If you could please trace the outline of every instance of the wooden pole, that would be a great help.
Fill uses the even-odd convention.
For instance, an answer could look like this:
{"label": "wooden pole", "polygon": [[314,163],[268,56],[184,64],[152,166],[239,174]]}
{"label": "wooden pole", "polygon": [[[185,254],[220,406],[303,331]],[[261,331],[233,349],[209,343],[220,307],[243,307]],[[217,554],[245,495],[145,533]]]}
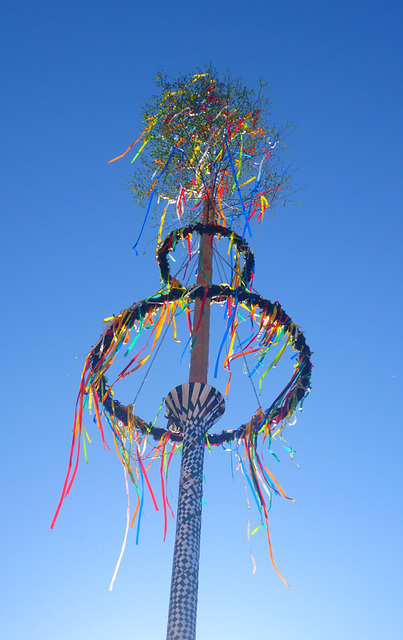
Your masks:
{"label": "wooden pole", "polygon": [[[189,382],[196,382],[207,383],[209,344],[210,314],[210,298],[205,299],[204,309],[202,309],[203,304],[201,299],[196,298],[194,310],[193,329],[193,344],[190,361]],[[200,248],[198,269],[197,284],[204,286],[211,286],[212,282],[212,267],[213,249],[212,245],[213,235],[202,234],[200,242]],[[214,210],[209,194],[203,207],[202,220],[202,224],[215,224],[215,217]],[[203,316],[199,325],[200,315],[203,310]]]}

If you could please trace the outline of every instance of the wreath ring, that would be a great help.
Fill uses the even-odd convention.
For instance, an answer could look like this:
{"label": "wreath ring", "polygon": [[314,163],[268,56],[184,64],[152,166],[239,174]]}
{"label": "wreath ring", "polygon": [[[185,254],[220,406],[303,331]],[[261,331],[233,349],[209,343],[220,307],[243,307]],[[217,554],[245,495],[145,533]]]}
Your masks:
{"label": "wreath ring", "polygon": [[[260,322],[261,330],[267,330],[274,318],[277,326],[283,328],[283,333],[288,335],[291,346],[298,352],[298,375],[296,379],[294,375],[279,396],[264,413],[254,417],[247,425],[243,424],[236,429],[224,430],[219,433],[211,433],[206,436],[206,444],[217,445],[241,438],[249,424],[258,434],[263,424],[278,425],[291,416],[310,390],[311,366],[310,358],[311,352],[300,329],[296,326],[277,302],[273,303],[257,294],[240,287],[234,288],[224,284],[208,286],[207,294],[210,304],[222,303],[231,299],[244,304],[250,309],[259,308],[262,314]],[[168,292],[163,292],[152,298],[137,302],[113,319],[108,327],[90,353],[90,366],[95,377],[103,369],[96,387],[98,397],[105,411],[111,419],[118,420],[126,426],[130,424],[146,435],[151,435],[157,442],[164,436],[173,443],[183,440],[183,434],[175,429],[156,427],[134,415],[132,405],[123,405],[110,394],[105,374],[106,369],[102,365],[103,355],[111,346],[117,327],[124,321],[125,327],[129,330],[148,313],[158,312],[164,306],[181,300],[186,307],[197,299],[206,299],[206,286],[197,286],[189,288],[172,286]],[[284,398],[284,391],[288,392]]]}
{"label": "wreath ring", "polygon": [[[239,253],[243,256],[245,260],[241,274],[241,280],[249,289],[254,272],[255,262],[253,253],[245,240],[231,229],[219,225],[197,223],[176,229],[169,233],[159,246],[156,255],[162,280],[167,285],[172,284],[172,278],[168,258],[168,254],[175,249],[179,240],[184,240],[191,234],[195,232],[200,235],[204,234],[229,238],[236,247]],[[175,279],[175,285],[181,284]]]}

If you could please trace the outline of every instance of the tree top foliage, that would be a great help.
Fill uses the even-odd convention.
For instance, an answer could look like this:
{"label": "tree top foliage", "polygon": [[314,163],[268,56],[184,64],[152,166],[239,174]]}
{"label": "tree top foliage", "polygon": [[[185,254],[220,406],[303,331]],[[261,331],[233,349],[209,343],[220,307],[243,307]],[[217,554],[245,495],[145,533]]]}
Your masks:
{"label": "tree top foliage", "polygon": [[288,126],[279,131],[269,124],[271,102],[265,84],[261,82],[257,90],[251,90],[239,79],[235,78],[228,72],[220,78],[211,65],[194,73],[171,79],[165,74],[159,72],[155,80],[158,92],[146,101],[142,114],[145,128],[132,147],[137,143],[138,148],[133,160],[139,160],[129,184],[137,201],[146,202],[156,195],[168,204],[175,215],[193,221],[200,217],[203,203],[207,196],[212,203],[219,223],[232,225],[235,220],[242,220],[246,228],[251,218],[262,219],[265,210],[279,198],[283,198],[289,182],[289,175],[282,170],[278,152],[285,149],[283,135]]}

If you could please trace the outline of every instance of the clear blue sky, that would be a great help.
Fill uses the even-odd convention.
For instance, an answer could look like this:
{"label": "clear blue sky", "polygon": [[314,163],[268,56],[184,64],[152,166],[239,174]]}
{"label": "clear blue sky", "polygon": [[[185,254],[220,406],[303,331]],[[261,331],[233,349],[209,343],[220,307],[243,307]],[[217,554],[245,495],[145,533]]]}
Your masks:
{"label": "clear blue sky", "polygon": [[[198,620],[198,640],[258,638],[314,640],[397,640],[402,637],[402,437],[401,410],[403,379],[399,361],[402,308],[402,37],[403,8],[399,1],[300,2],[289,0],[245,3],[207,0],[203,3],[171,1],[59,2],[16,1],[3,8],[1,29],[2,213],[2,398],[1,497],[2,637],[6,640],[159,640],[165,636],[174,529],[172,522],[166,544],[162,543],[163,521],[147,506],[138,547],[132,534],[113,593],[107,590],[125,530],[125,495],[123,473],[113,453],[104,453],[97,436],[90,447],[89,464],[81,466],[73,489],[53,532],[49,528],[65,474],[82,358],[103,330],[102,319],[157,290],[158,277],[149,227],[139,258],[131,250],[144,214],[132,201],[126,186],[130,171],[129,160],[106,164],[135,138],[140,128],[139,107],[152,91],[155,71],[188,72],[206,60],[255,86],[261,76],[272,86],[274,121],[298,121],[289,156],[299,203],[278,211],[252,239],[257,261],[255,287],[270,300],[278,300],[305,332],[314,354],[313,390],[296,425],[287,434],[298,454],[299,471],[284,455],[276,474],[296,503],[275,499],[270,517],[275,559],[291,586],[287,590],[271,567],[264,534],[256,534],[251,542],[258,569],[253,576],[246,535],[247,513],[241,478],[232,483],[229,459],[222,450],[207,456]],[[171,360],[163,371],[166,388],[145,387],[142,403],[151,420],[162,396],[170,390]],[[222,427],[232,427],[248,417],[241,404],[222,419]]]}

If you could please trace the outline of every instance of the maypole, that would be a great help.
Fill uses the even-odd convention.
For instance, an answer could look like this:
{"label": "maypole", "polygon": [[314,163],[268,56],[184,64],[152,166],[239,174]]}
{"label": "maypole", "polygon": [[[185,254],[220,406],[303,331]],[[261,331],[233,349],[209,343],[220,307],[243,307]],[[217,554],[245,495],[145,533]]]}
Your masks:
{"label": "maypole", "polygon": [[[296,415],[310,389],[311,353],[303,334],[277,302],[273,303],[252,289],[255,259],[245,238],[254,219],[262,223],[265,211],[282,195],[289,178],[277,170],[281,137],[265,120],[262,93],[247,90],[242,83],[228,76],[220,83],[210,70],[171,82],[160,75],[156,81],[161,93],[150,100],[144,111],[145,130],[121,157],[138,144],[134,160],[140,155],[144,165],[135,171],[131,184],[135,196],[147,202],[145,217],[134,250],[138,246],[153,203],[163,202],[156,253],[162,286],[156,293],[106,320],[107,327],[85,360],[76,407],[70,460],[62,493],[52,526],[77,474],[80,447],[86,456],[87,433],[83,423],[84,408],[92,409],[104,443],[104,426],[108,426],[127,479],[133,483],[137,500],[131,523],[127,522],[125,542],[129,527],[136,525],[138,542],[146,494],[158,510],[157,500],[149,475],[151,465],[159,462],[165,538],[170,507],[167,489],[169,467],[173,456],[181,451],[181,460],[176,529],[168,619],[167,640],[195,640],[201,524],[204,448],[218,446],[236,454],[242,473],[258,507],[260,526],[266,531],[272,565],[286,584],[274,562],[267,515],[274,495],[288,497],[264,460],[264,449],[271,451],[278,438],[284,443],[284,428],[296,422]],[[177,323],[184,317],[190,334],[181,356],[190,351],[189,381],[173,388],[165,399],[167,425],[158,426],[158,415],[151,423],[134,414],[134,406],[169,327],[177,339]],[[250,419],[238,427],[215,433],[209,431],[224,413],[225,403],[222,393],[208,384],[210,309],[216,303],[224,309],[224,329],[214,368],[214,378],[221,362],[229,378],[223,395],[228,396],[233,368],[242,361],[258,404]],[[273,401],[263,408],[263,388],[266,375],[278,364],[286,349],[292,349],[292,371],[289,381]],[[145,366],[146,372],[133,402],[121,403],[114,394],[119,381]],[[168,256],[180,246],[187,256],[173,277]],[[122,348],[128,364],[112,375],[112,383],[107,378],[114,370],[117,354]],[[227,270],[226,282],[213,283],[213,256],[220,272]],[[195,285],[180,282],[194,272],[194,260],[197,256],[197,277]],[[226,258],[219,253],[220,243],[228,243]],[[163,227],[170,224],[171,230],[161,241]],[[183,226],[172,228],[175,217]],[[284,445],[292,458],[292,447]]]}

